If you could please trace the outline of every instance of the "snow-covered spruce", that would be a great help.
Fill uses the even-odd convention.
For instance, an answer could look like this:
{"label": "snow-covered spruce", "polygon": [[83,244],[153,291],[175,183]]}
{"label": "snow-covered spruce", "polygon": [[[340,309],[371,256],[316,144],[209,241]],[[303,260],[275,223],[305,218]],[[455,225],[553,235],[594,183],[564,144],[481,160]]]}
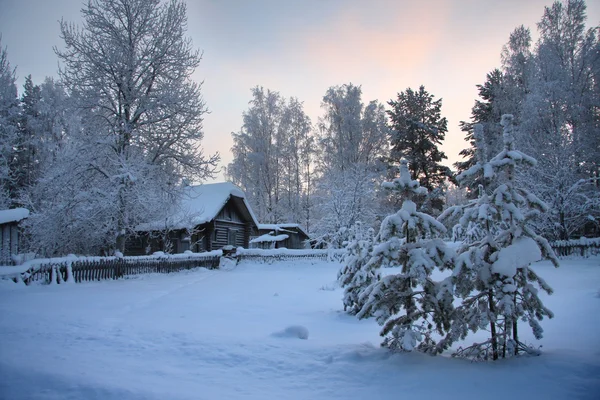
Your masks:
{"label": "snow-covered spruce", "polygon": [[417,211],[416,204],[411,200],[411,196],[426,194],[426,189],[420,186],[418,181],[411,179],[406,160],[401,160],[400,177],[390,182],[383,183],[382,187],[398,192],[404,199],[401,209],[395,213],[386,217],[382,223],[371,257],[362,270],[375,271],[382,267],[401,267],[400,273],[388,275],[371,284],[362,292],[360,300],[364,305],[358,314],[358,318],[375,317],[378,323],[383,326],[380,334],[385,337],[382,346],[395,350],[408,351],[415,349],[434,354],[439,350],[432,336],[434,329],[442,336],[449,327],[449,318],[453,309],[452,285],[449,278],[437,283],[431,278],[432,270],[450,268],[453,264],[453,252],[445,246],[444,242],[436,237],[446,232],[445,227],[431,216]]}
{"label": "snow-covered spruce", "polygon": [[371,228],[365,228],[361,222],[357,221],[350,231],[350,239],[346,247],[343,263],[343,265],[338,274],[338,281],[344,290],[344,299],[343,297],[344,310],[351,314],[356,314],[362,306],[360,299],[360,292],[373,282],[379,279],[377,272],[372,270],[367,270],[363,268],[366,263],[369,259],[373,248],[374,230]]}
{"label": "snow-covered spruce", "polygon": [[438,345],[441,351],[467,336],[469,332],[485,329],[489,330],[490,336],[486,341],[458,350],[455,355],[475,359],[495,359],[531,350],[519,341],[518,320],[526,321],[531,327],[536,338],[541,338],[543,330],[538,322],[545,317],[553,317],[552,312],[544,306],[538,295],[539,288],[550,294],[553,290],[529,267],[531,263],[544,258],[549,259],[558,267],[558,261],[547,241],[532,229],[531,221],[546,209],[546,205],[530,192],[515,185],[515,167],[520,166],[535,166],[536,160],[513,148],[513,115],[502,115],[504,149],[487,163],[486,158],[481,124],[474,127],[477,146],[477,163],[456,178],[461,182],[466,182],[476,177],[481,183],[479,197],[466,205],[449,208],[441,215],[440,220],[461,213],[460,224],[471,231],[459,249],[453,276],[456,294],[463,302],[453,310],[451,330]]}

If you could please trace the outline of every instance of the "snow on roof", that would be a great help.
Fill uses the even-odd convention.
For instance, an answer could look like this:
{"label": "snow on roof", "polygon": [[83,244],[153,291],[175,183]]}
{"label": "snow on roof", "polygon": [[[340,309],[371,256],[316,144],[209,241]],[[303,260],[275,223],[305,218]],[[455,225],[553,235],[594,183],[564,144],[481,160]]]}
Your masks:
{"label": "snow on roof", "polygon": [[308,238],[309,235],[304,231],[300,224],[294,223],[281,223],[279,224],[258,224],[257,226],[259,230],[265,230],[282,231],[286,231],[286,229],[296,229],[301,232],[305,234]]}
{"label": "snow on roof", "polygon": [[22,208],[14,208],[16,209],[0,210],[0,224],[3,224],[11,222],[17,222],[28,217],[29,215],[29,210]]}
{"label": "snow on roof", "polygon": [[265,234],[254,239],[250,240],[250,243],[274,242],[277,242],[282,241],[289,238],[289,235],[284,234],[273,236],[275,235]]}
{"label": "snow on roof", "polygon": [[257,224],[257,220],[245,198],[243,191],[233,184],[229,182],[223,182],[221,183],[205,184],[185,187],[180,203],[175,205],[173,212],[166,220],[142,224],[138,228],[139,231],[161,230],[166,228],[171,229],[177,229],[188,228],[211,221],[216,217],[231,196],[241,198],[246,206],[255,224]]}

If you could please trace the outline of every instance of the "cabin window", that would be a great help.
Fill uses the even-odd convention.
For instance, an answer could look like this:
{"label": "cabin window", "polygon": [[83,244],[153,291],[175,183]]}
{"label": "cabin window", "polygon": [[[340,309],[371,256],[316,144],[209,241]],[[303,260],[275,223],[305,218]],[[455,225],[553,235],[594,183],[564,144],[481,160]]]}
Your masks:
{"label": "cabin window", "polygon": [[237,234],[237,230],[234,230],[232,229],[228,231],[228,244],[231,245],[235,246],[236,244]]}
{"label": "cabin window", "polygon": [[216,242],[217,241],[218,233],[218,229],[215,229],[213,232],[213,242]]}

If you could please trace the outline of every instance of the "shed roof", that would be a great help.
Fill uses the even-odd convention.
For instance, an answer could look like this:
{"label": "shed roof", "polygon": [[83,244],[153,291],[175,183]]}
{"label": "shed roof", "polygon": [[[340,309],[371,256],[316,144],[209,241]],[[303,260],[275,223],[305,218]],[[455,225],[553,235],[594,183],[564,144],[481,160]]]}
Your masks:
{"label": "shed roof", "polygon": [[289,229],[296,229],[308,237],[310,236],[304,230],[300,224],[294,223],[280,223],[278,224],[258,224],[257,226],[259,230],[272,230],[278,232],[290,232]]}
{"label": "shed roof", "polygon": [[16,208],[14,209],[0,210],[0,224],[4,224],[12,222],[17,222],[23,220],[29,216],[29,210],[22,208]]}

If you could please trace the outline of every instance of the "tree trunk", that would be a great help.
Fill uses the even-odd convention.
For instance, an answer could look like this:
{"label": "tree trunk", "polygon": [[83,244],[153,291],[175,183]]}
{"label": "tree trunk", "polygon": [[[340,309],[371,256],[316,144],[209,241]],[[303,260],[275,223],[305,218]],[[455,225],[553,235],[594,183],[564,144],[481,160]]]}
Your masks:
{"label": "tree trunk", "polygon": [[[496,327],[495,323],[496,323],[495,319],[490,318],[490,331],[491,335],[492,353],[493,360],[498,360],[498,349],[497,336]],[[495,308],[493,300],[493,295],[491,289],[488,292],[488,304],[491,315],[495,317]]]}
{"label": "tree trunk", "polygon": [[[514,355],[518,355],[518,348],[517,344],[519,343],[518,338],[518,328],[517,323],[518,325],[518,319],[516,315],[513,317],[512,332],[513,339],[515,343]],[[516,293],[514,296],[514,305],[516,311],[516,304],[517,302],[516,297]]]}

